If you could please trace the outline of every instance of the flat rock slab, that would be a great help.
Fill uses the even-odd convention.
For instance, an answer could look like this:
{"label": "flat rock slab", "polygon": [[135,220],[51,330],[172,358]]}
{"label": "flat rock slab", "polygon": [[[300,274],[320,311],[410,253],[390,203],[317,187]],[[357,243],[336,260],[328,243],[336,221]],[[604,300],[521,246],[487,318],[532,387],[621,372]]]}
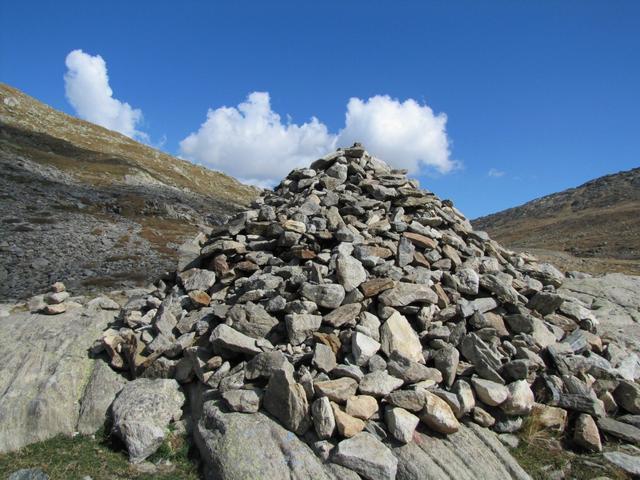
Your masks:
{"label": "flat rock slab", "polygon": [[640,476],[640,456],[631,455],[621,452],[605,452],[603,455],[605,459],[614,464],[626,472],[634,476]]}
{"label": "flat rock slab", "polygon": [[[72,308],[64,313],[54,316],[26,313],[13,314],[0,319],[0,453],[16,450],[28,444],[48,439],[60,434],[70,435],[77,430],[84,391],[93,374],[95,360],[88,358],[88,351],[95,340],[114,318],[116,312],[97,309]],[[85,402],[86,410],[94,410]]]}
{"label": "flat rock slab", "polygon": [[640,354],[640,294],[640,276],[632,276],[616,273],[611,273],[603,276],[580,279],[565,279],[562,286],[557,292],[563,295],[576,298],[592,308],[592,312],[600,323],[598,330],[600,334],[609,333],[621,343]]}
{"label": "flat rock slab", "polygon": [[461,425],[459,431],[445,437],[430,436],[418,431],[414,433],[413,442],[393,450],[399,461],[396,480],[419,480],[427,478],[431,480],[502,480],[507,479],[530,480],[529,476],[501,443],[495,433],[474,424]]}
{"label": "flat rock slab", "polygon": [[[206,478],[218,480],[263,479],[308,479],[358,478],[352,470],[329,463],[323,463],[303,441],[263,413],[251,414],[227,412],[221,402],[209,401],[204,404],[204,410],[194,432],[195,440],[206,466],[205,471]],[[414,435],[413,442],[401,447],[395,447],[385,444],[397,461],[397,480],[421,480],[427,478],[437,480],[502,480],[506,479],[531,480],[528,475],[500,442],[495,434],[474,424],[460,426],[460,431],[446,437],[428,435],[419,429]]]}
{"label": "flat rock slab", "polygon": [[38,468],[32,468],[30,469],[23,469],[16,471],[9,475],[8,480],[49,480],[49,476],[45,472]]}

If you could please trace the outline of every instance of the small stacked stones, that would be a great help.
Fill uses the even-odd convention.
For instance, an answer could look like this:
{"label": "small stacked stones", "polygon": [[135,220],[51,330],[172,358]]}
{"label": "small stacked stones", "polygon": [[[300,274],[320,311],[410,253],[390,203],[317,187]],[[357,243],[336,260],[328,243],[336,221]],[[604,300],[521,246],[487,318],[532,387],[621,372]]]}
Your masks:
{"label": "small stacked stones", "polygon": [[478,230],[450,203],[423,189],[402,170],[394,170],[356,144],[328,155],[306,168],[292,171],[274,191],[267,191],[251,207],[201,238],[200,255],[182,270],[158,283],[152,295],[132,299],[122,311],[123,326],[106,331],[102,343],[111,356],[113,366],[147,377],[172,377],[182,383],[200,382],[233,411],[250,413],[266,410],[285,427],[325,451],[341,439],[352,437],[365,430],[378,438],[410,442],[418,425],[442,434],[456,433],[463,418],[502,433],[518,431],[525,416],[534,413],[545,426],[564,429],[568,417],[575,425],[575,444],[594,450],[601,449],[598,428],[615,436],[621,422],[608,417],[620,408],[631,414],[640,414],[637,359],[631,365],[624,351],[595,335],[597,322],[591,311],[579,301],[556,293],[564,276],[551,265],[505,249]]}

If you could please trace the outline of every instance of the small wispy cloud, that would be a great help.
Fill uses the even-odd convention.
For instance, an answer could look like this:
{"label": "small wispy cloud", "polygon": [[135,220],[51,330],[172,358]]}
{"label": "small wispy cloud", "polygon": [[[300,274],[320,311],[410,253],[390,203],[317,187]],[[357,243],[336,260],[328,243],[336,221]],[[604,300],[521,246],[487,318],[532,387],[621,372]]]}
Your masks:
{"label": "small wispy cloud", "polygon": [[505,174],[505,172],[497,169],[496,168],[492,168],[488,171],[487,175],[490,177],[496,178],[503,177]]}

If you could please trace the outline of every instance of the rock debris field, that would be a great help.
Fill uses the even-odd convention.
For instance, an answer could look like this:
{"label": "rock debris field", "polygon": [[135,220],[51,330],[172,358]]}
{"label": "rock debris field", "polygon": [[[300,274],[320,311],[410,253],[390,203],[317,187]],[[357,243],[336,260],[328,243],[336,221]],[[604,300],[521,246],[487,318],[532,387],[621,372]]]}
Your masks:
{"label": "rock debris field", "polygon": [[[205,391],[201,401],[227,412],[270,416],[309,445],[322,461],[345,467],[368,479],[395,479],[399,463],[388,446],[412,443],[417,430],[443,436],[453,434],[469,423],[502,433],[519,431],[526,416],[535,414],[546,427],[571,430],[576,449],[601,451],[603,438],[613,437],[637,444],[640,438],[640,389],[635,381],[640,375],[638,356],[595,334],[598,320],[580,301],[556,292],[565,276],[551,265],[505,249],[483,232],[473,230],[468,220],[448,201],[422,189],[401,170],[394,170],[356,144],[315,161],[309,168],[295,170],[273,191],[266,191],[251,207],[200,238],[200,254],[182,270],[158,282],[156,291],[130,299],[121,313],[121,324],[104,332],[97,349],[106,349],[113,367],[136,377],[174,379],[186,389],[196,384]],[[127,439],[127,430],[120,433],[136,461],[153,452]],[[204,436],[202,421],[195,428]]]}

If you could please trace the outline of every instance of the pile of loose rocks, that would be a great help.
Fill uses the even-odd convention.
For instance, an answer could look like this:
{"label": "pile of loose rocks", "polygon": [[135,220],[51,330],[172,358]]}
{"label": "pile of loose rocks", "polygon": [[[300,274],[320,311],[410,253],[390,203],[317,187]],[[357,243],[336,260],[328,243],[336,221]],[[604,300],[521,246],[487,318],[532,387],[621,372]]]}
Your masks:
{"label": "pile of loose rocks", "polygon": [[[200,255],[184,269],[160,281],[151,295],[131,299],[122,312],[123,327],[106,331],[102,340],[114,367],[129,370],[133,376],[173,378],[182,383],[201,382],[213,397],[223,398],[230,410],[249,413],[265,410],[287,428],[339,463],[353,468],[352,453],[374,439],[410,442],[418,426],[446,435],[457,431],[463,418],[502,433],[520,430],[524,417],[533,414],[542,426],[563,429],[569,424],[578,447],[601,450],[600,431],[634,442],[640,442],[640,400],[637,357],[631,363],[625,351],[596,334],[597,322],[591,311],[576,300],[556,293],[564,276],[550,264],[539,263],[533,257],[508,251],[469,223],[451,202],[422,189],[401,170],[394,170],[357,144],[319,159],[308,168],[295,170],[273,191],[267,191],[252,206],[202,238]],[[627,411],[625,423],[610,417]]]}

